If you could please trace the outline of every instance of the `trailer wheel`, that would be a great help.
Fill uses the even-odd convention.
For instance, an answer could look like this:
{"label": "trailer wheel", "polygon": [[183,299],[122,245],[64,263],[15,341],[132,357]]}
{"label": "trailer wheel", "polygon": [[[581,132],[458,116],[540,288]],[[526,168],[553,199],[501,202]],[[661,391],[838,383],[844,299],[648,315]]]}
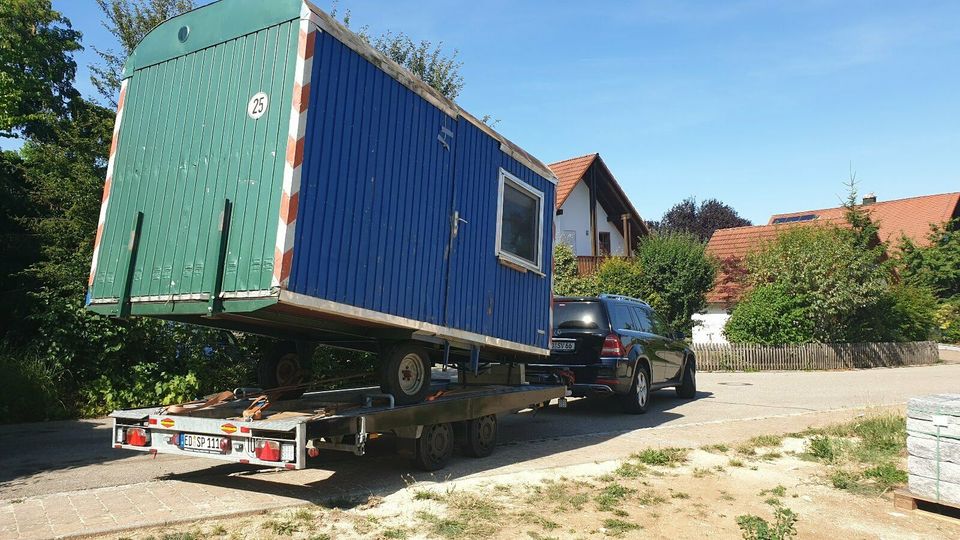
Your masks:
{"label": "trailer wheel", "polygon": [[487,457],[493,453],[496,443],[498,427],[497,419],[496,415],[489,415],[470,420],[466,422],[466,438],[464,442],[464,453],[469,456],[478,458]]}
{"label": "trailer wheel", "polygon": [[380,376],[380,387],[383,392],[393,395],[397,404],[411,404],[423,401],[429,395],[431,380],[431,364],[428,353],[420,346],[412,342],[402,342],[389,349],[382,360]]}
{"label": "trailer wheel", "polygon": [[[305,345],[300,345],[290,342],[284,342],[276,345],[259,360],[257,367],[257,377],[259,385],[264,389],[299,385],[309,379],[308,373],[303,367],[302,359],[306,353],[312,354],[312,348]],[[305,392],[301,389],[282,393],[277,397],[281,399],[294,399],[300,397]]]}
{"label": "trailer wheel", "polygon": [[425,426],[419,439],[417,439],[414,460],[414,464],[423,471],[434,471],[442,469],[446,464],[453,453],[454,445],[454,432],[452,426],[448,423]]}

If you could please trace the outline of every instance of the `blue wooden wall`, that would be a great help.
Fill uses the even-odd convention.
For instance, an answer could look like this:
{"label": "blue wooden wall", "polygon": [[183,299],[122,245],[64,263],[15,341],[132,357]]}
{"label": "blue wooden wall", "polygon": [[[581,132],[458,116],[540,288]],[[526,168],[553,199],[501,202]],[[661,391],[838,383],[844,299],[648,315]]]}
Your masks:
{"label": "blue wooden wall", "polygon": [[[463,118],[453,119],[328,34],[319,32],[315,49],[290,291],[399,316],[545,348],[549,326],[554,186],[499,150],[500,143]],[[496,220],[499,166],[545,193],[543,255],[545,275],[522,273],[498,263],[495,253]],[[455,208],[469,223],[463,224],[450,252],[450,217]],[[454,133],[449,150],[436,140],[443,126]]]}

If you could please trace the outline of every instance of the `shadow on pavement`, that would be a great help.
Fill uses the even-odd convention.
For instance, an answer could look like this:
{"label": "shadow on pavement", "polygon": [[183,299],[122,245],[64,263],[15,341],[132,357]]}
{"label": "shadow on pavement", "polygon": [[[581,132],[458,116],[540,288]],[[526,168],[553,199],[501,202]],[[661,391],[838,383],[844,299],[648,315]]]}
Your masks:
{"label": "shadow on pavement", "polygon": [[[373,440],[367,445],[367,455],[360,457],[338,452],[324,452],[310,462],[311,468],[304,471],[282,471],[264,470],[251,474],[229,474],[236,469],[228,465],[212,467],[202,472],[166,477],[171,479],[293,498],[306,502],[328,506],[348,507],[363,503],[371,495],[388,495],[419,481],[449,481],[566,452],[591,446],[637,429],[653,427],[684,417],[672,409],[691,401],[677,398],[672,390],[655,392],[648,413],[641,415],[622,414],[615,399],[572,399],[565,410],[554,405],[536,412],[526,410],[520,413],[503,415],[500,420],[499,444],[493,455],[480,459],[469,458],[457,452],[444,470],[428,473],[415,469],[406,458],[396,454],[395,440],[389,437]],[[711,399],[712,393],[699,391],[696,400]]]}
{"label": "shadow on pavement", "polygon": [[102,464],[140,454],[133,451],[113,449],[110,442],[112,420],[106,419],[91,420],[57,421],[38,423],[0,425],[0,448],[7,450],[0,453],[0,485],[17,479],[48,471],[78,468],[95,464]]}

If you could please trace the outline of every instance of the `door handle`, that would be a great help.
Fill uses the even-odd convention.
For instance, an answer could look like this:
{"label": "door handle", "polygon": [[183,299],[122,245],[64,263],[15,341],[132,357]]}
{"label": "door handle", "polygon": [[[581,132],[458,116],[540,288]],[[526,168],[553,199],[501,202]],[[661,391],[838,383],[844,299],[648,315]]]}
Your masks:
{"label": "door handle", "polygon": [[465,224],[469,224],[468,221],[460,217],[459,211],[454,211],[452,218],[452,236],[454,239],[458,235],[459,225],[461,222]]}

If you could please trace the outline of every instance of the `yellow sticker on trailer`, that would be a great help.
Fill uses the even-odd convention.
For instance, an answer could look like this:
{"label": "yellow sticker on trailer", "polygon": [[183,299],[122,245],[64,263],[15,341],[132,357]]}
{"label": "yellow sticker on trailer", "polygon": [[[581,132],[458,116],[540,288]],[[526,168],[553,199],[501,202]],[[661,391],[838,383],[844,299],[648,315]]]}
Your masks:
{"label": "yellow sticker on trailer", "polygon": [[228,434],[232,434],[236,432],[238,428],[234,425],[229,423],[225,424],[223,424],[220,428],[223,432]]}
{"label": "yellow sticker on trailer", "polygon": [[168,418],[165,418],[160,421],[160,425],[166,428],[170,428],[174,426],[176,422],[172,419]]}

